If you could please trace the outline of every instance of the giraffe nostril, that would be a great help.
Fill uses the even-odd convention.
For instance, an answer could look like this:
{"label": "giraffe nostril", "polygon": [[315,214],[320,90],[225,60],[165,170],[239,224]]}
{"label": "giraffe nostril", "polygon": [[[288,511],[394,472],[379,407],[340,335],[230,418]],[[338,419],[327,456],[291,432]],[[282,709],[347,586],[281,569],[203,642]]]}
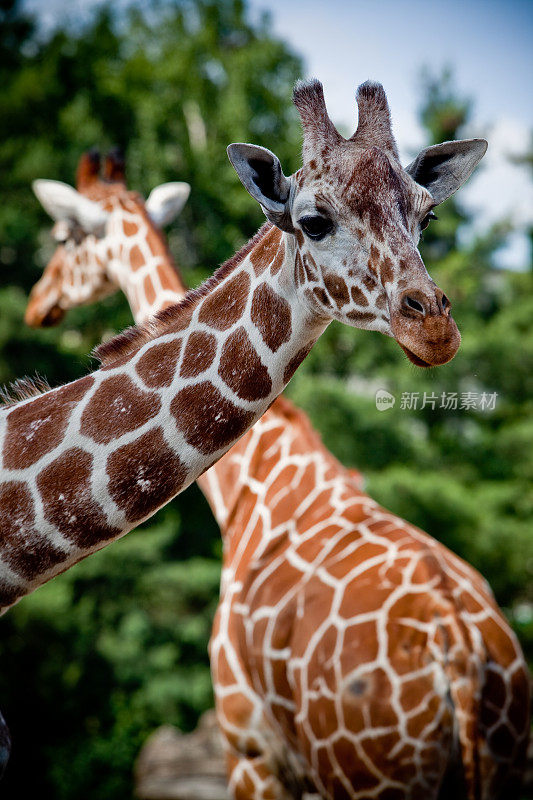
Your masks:
{"label": "giraffe nostril", "polygon": [[449,305],[449,301],[445,294],[443,295],[441,299],[441,304],[443,312]]}

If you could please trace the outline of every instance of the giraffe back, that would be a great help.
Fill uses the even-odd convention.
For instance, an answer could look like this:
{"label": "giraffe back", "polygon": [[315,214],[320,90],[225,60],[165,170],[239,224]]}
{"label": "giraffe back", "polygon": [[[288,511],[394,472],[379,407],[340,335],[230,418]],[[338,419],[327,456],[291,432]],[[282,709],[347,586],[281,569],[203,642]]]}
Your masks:
{"label": "giraffe back", "polygon": [[[389,797],[436,798],[443,782],[469,788],[468,797],[504,797],[518,785],[527,742],[529,690],[527,667],[517,641],[480,574],[427,534],[382,508],[359,489],[351,474],[326,450],[304,416],[285,401],[269,411],[225,458],[233,464],[232,482],[239,485],[227,507],[222,597],[211,646],[220,719],[227,720],[230,739],[237,747],[260,736],[250,723],[257,708],[228,690],[233,682],[244,681],[234,673],[241,670],[263,703],[267,724],[297,757],[290,769],[312,777],[316,789],[326,797]],[[239,739],[234,707],[242,724]]]}

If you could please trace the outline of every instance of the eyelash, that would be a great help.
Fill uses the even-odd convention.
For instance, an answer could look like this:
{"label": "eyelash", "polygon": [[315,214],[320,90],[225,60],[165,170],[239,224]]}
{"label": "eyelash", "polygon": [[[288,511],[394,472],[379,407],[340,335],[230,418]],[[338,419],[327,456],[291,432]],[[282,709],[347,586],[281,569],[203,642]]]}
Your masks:
{"label": "eyelash", "polygon": [[[329,233],[333,230],[333,222],[328,218],[318,215],[309,215],[302,218],[298,221],[304,232],[309,238],[315,241],[319,241],[325,237]],[[316,228],[318,222],[318,231]],[[313,225],[315,226],[315,230],[313,230]]]}
{"label": "eyelash", "polygon": [[[318,215],[314,216],[309,215],[300,219],[299,223],[306,235],[313,240],[319,241],[332,231],[333,227],[332,221],[324,217]],[[422,231],[427,228],[431,220],[437,220],[438,218],[433,212],[429,212],[422,220],[419,227]],[[316,228],[318,222],[318,231]],[[313,226],[316,226],[314,231]]]}
{"label": "eyelash", "polygon": [[438,218],[433,212],[429,212],[423,219],[420,224],[420,228],[423,232],[428,226],[431,220],[437,220]]}

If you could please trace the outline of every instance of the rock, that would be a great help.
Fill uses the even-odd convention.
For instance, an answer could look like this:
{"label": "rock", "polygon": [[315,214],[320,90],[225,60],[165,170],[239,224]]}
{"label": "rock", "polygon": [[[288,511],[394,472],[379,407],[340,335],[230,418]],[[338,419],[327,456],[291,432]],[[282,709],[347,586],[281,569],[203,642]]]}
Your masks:
{"label": "rock", "polygon": [[214,711],[210,710],[203,715],[196,730],[188,734],[181,733],[178,729],[168,725],[158,728],[147,740],[140,751],[135,767],[135,794],[141,800],[229,800],[223,746]]}

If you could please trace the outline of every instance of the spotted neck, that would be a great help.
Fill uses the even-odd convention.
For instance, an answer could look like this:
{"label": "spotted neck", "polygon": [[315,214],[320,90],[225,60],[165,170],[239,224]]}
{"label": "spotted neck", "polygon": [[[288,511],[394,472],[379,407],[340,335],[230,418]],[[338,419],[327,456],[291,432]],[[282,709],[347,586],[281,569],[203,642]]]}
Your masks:
{"label": "spotted neck", "polygon": [[[223,533],[226,554],[225,563],[227,570],[237,555],[236,563],[242,560],[247,540],[254,541],[254,528],[261,519],[262,541],[268,547],[278,535],[286,536],[298,521],[299,517],[327,487],[327,493],[344,495],[348,486],[356,502],[361,497],[367,497],[361,493],[362,476],[358,471],[343,467],[327,449],[306,415],[281,395],[263,416],[259,422],[238,441],[235,446],[203,475],[199,478],[198,482]],[[280,526],[277,518],[281,508],[284,524]],[[287,528],[287,519],[292,521]]]}
{"label": "spotted neck", "polygon": [[109,224],[109,233],[105,243],[108,259],[108,278],[123,291],[126,296],[136,323],[142,323],[159,311],[181,301],[187,291],[178,274],[168,248],[160,231],[156,229],[143,208],[139,208],[139,204],[121,202],[111,197],[110,204],[113,211]]}
{"label": "spotted neck", "polygon": [[[260,461],[265,464],[268,460],[268,455],[261,451],[265,431],[271,431],[273,437],[280,438],[285,432],[290,436],[294,428],[305,427],[306,418],[282,397],[278,397],[262,418],[260,433],[256,436],[250,431],[224,456],[217,463],[198,478],[198,484],[210,504],[223,536],[227,528],[228,519],[239,499],[240,494],[252,478],[242,464]],[[135,309],[133,304],[138,294],[139,268],[131,264],[131,252],[129,262],[118,263],[113,266],[118,284],[128,299],[132,312],[140,323],[148,322],[149,317],[169,306],[169,290],[165,290],[163,286],[173,286],[174,303],[181,302],[187,291],[161,235],[155,239],[155,246],[148,242],[153,254],[162,253],[156,265],[157,277],[153,282],[155,298],[148,310],[140,304]],[[140,219],[118,221],[117,227],[147,243],[147,234],[153,227],[139,215]],[[144,258],[143,273],[150,265],[150,258]],[[353,470],[357,483],[361,478],[360,473]],[[270,467],[275,468],[275,464],[269,463]],[[150,300],[152,295],[146,292]]]}
{"label": "spotted neck", "polygon": [[127,332],[100,348],[103,368],[75,382],[3,410],[0,416],[2,459],[0,506],[2,512],[0,591],[4,608],[85,556],[131,530],[186,487],[219,458],[261,416],[284,387],[328,322],[310,311],[295,277],[297,246],[293,238],[266,224],[249,246],[179,307],[168,310],[146,327]]}

